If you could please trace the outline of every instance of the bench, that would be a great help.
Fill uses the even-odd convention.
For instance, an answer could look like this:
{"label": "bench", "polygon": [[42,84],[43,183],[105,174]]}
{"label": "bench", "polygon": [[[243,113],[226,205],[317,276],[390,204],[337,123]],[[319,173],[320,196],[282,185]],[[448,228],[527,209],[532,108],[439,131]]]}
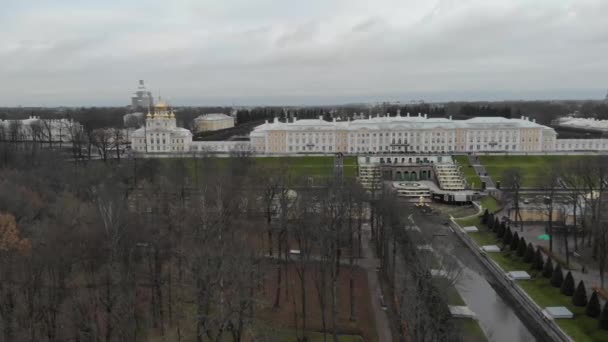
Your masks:
{"label": "bench", "polygon": [[592,286],[592,288],[603,300],[608,301],[608,292],[602,288],[598,286]]}

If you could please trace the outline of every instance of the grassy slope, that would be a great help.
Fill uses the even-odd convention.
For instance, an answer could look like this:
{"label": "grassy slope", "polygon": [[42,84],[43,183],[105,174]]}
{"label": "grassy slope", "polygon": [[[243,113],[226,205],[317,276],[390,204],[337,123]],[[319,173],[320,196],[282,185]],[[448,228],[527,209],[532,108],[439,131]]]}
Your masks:
{"label": "grassy slope", "polygon": [[494,181],[502,181],[502,177],[506,169],[514,168],[519,169],[522,175],[522,187],[536,187],[541,186],[548,169],[554,163],[589,158],[584,156],[480,156],[480,160],[488,173]]}
{"label": "grassy slope", "polygon": [[500,204],[494,197],[490,196],[486,196],[481,199],[481,204],[484,209],[488,209],[489,212],[493,213],[497,212],[500,208]]}
{"label": "grassy slope", "polygon": [[[258,166],[262,166],[275,167],[284,166],[296,177],[311,177],[319,179],[331,177],[333,175],[334,157],[307,156],[305,157],[252,157],[253,163]],[[181,159],[186,162],[187,167],[191,174],[195,172],[196,168],[202,168],[204,163],[208,166],[211,164],[215,164],[217,168],[222,168],[227,167],[232,158],[213,158],[197,159],[190,158],[188,159]],[[344,177],[357,177],[357,157],[344,157]],[[168,167],[170,163],[180,159],[160,158],[160,162]],[[200,163],[195,166],[196,162]]]}
{"label": "grassy slope", "polygon": [[455,161],[461,166],[461,169],[468,185],[475,189],[481,189],[481,181],[479,177],[476,173],[474,169],[470,164],[467,156],[454,156]]}
{"label": "grassy slope", "polygon": [[[586,316],[584,312],[584,308],[576,307],[571,303],[571,298],[561,294],[558,289],[551,286],[548,279],[538,276],[530,280],[517,281],[518,285],[542,308],[549,306],[565,306],[575,314],[575,318],[571,320],[561,319],[556,320],[560,327],[571,337],[577,342],[598,341],[608,341],[608,331],[599,330],[597,320]],[[524,262],[518,257],[507,252],[499,253],[488,253],[488,256],[506,271],[523,270],[530,270],[530,265]],[[482,225],[478,217],[457,221],[462,226],[476,225],[481,230],[477,233],[468,234],[478,245],[499,244],[493,232],[489,231],[488,228]]]}

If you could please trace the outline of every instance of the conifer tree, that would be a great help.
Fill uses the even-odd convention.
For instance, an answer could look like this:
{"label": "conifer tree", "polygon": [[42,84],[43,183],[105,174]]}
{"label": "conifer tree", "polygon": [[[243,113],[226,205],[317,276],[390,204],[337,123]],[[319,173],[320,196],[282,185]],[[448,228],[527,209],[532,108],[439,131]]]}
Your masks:
{"label": "conifer tree", "polygon": [[571,272],[568,272],[564,280],[560,289],[561,293],[567,296],[573,296],[575,289],[574,280],[572,275]]}
{"label": "conifer tree", "polygon": [[593,291],[593,292],[588,303],[586,307],[586,315],[593,318],[597,318],[600,314],[601,308],[599,301],[598,296],[596,291]]}
{"label": "conifer tree", "polygon": [[488,209],[485,209],[483,213],[482,219],[481,221],[483,225],[488,224],[489,213]]}
{"label": "conifer tree", "polygon": [[599,326],[601,329],[608,330],[608,300],[604,305],[604,306],[599,317]]}
{"label": "conifer tree", "polygon": [[547,258],[547,260],[544,265],[542,275],[546,278],[552,278],[553,273],[554,271],[551,258]]}
{"label": "conifer tree", "polygon": [[526,251],[524,257],[524,262],[528,263],[532,263],[534,262],[535,254],[533,245],[530,243],[528,243]]}
{"label": "conifer tree", "polygon": [[519,236],[517,232],[515,232],[511,240],[510,249],[511,251],[515,251],[517,249],[519,242]]}
{"label": "conifer tree", "polygon": [[505,248],[510,245],[512,238],[512,233],[510,229],[508,228],[505,233],[503,237],[503,243],[505,247]]}
{"label": "conifer tree", "polygon": [[562,266],[558,263],[554,270],[550,281],[553,287],[560,288],[561,288],[564,279],[563,278],[563,273],[561,267]]}
{"label": "conifer tree", "polygon": [[586,291],[583,280],[580,280],[577,287],[573,297],[572,301],[575,306],[583,307],[587,305],[587,300]]}
{"label": "conifer tree", "polygon": [[543,259],[542,254],[540,251],[540,249],[537,249],[535,253],[533,265],[533,269],[540,271],[542,271],[544,267],[544,263]]}
{"label": "conifer tree", "polygon": [[527,245],[524,237],[522,236],[520,239],[517,250],[517,254],[519,257],[523,257],[524,256],[527,249]]}

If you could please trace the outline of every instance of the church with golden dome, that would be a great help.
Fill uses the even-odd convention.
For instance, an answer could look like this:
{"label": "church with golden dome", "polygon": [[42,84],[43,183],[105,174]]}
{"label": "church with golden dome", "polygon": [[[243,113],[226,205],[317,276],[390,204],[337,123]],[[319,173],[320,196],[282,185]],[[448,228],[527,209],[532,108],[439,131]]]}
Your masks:
{"label": "church with golden dome", "polygon": [[189,151],[192,140],[192,135],[190,131],[184,128],[177,127],[175,115],[172,109],[163,101],[159,101],[154,107],[154,111],[149,111],[146,117],[146,122],[144,126],[134,131],[131,136],[132,148],[133,152],[148,153],[164,153],[185,152]]}

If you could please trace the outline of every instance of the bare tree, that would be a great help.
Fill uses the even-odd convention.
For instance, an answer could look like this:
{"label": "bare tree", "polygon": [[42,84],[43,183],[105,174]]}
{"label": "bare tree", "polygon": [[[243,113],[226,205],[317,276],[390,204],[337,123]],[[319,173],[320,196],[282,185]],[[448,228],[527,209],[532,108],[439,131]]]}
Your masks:
{"label": "bare tree", "polygon": [[520,210],[520,200],[521,202],[520,191],[522,182],[522,178],[519,169],[513,168],[505,170],[502,178],[504,183],[503,189],[509,189],[508,196],[511,200],[513,208],[515,212],[515,223],[520,227],[520,231],[523,232],[523,221]]}

